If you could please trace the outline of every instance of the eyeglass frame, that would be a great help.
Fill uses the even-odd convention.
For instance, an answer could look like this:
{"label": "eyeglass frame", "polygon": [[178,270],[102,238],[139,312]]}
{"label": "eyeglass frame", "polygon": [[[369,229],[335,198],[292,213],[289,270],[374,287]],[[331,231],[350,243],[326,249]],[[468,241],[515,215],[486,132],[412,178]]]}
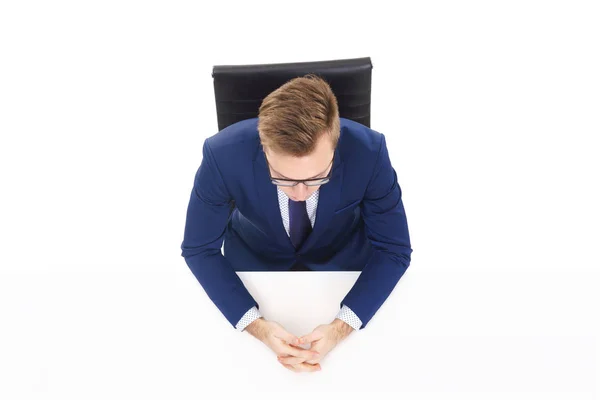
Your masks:
{"label": "eyeglass frame", "polygon": [[[274,178],[271,174],[270,169],[270,165],[267,158],[265,154],[263,154],[268,167],[269,167],[269,176],[272,184],[277,186],[288,187],[294,187],[301,183],[308,187],[322,186],[330,181],[332,174],[333,170],[333,166],[335,158],[335,151],[332,159],[328,166],[331,165],[329,172],[325,177],[304,180],[300,180],[283,178]],[[274,182],[276,181],[296,182],[294,184],[286,185],[281,185]],[[326,182],[311,185],[305,183],[308,181],[316,181],[318,180]]]}

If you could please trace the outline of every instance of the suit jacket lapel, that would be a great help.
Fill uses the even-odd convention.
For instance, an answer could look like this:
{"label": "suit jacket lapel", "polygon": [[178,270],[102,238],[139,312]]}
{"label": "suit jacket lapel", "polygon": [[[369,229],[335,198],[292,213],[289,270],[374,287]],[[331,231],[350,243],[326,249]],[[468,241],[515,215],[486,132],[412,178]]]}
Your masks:
{"label": "suit jacket lapel", "polygon": [[277,186],[271,183],[269,171],[261,144],[259,147],[254,162],[254,184],[259,202],[257,206],[260,208],[262,214],[267,221],[274,235],[274,239],[283,245],[289,247],[293,252],[294,248],[291,242],[282,221],[277,192]]}

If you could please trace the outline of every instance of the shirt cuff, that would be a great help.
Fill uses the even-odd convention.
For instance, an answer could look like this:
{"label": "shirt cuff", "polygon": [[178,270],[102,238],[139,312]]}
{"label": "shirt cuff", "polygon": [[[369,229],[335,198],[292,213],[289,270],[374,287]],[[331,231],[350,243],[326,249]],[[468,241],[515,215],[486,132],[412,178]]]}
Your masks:
{"label": "shirt cuff", "polygon": [[362,325],[362,321],[360,319],[350,308],[345,305],[343,305],[336,317],[345,322],[349,325],[356,330],[359,330]]}
{"label": "shirt cuff", "polygon": [[251,307],[238,322],[236,325],[236,329],[240,331],[241,332],[251,323],[262,316],[256,306]]}

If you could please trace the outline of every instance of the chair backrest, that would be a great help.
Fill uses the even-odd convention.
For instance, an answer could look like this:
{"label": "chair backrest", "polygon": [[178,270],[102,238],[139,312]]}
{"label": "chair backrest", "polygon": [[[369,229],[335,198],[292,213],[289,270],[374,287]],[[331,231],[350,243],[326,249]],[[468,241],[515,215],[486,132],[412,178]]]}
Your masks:
{"label": "chair backrest", "polygon": [[328,82],[337,99],[340,117],[351,119],[370,128],[371,81],[372,65],[370,57],[360,58],[322,61],[270,64],[238,65],[219,65],[213,66],[212,78],[213,77],[218,125],[219,130],[239,121],[257,117],[259,108],[264,98],[270,93],[291,79],[310,73],[316,74]]}

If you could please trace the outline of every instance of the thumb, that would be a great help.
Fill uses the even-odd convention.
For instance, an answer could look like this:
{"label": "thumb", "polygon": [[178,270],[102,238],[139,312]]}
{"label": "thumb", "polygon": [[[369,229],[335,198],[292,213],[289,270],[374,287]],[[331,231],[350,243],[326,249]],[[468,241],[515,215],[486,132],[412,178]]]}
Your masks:
{"label": "thumb", "polygon": [[300,337],[300,343],[304,344],[313,342],[314,341],[319,340],[323,338],[323,333],[319,331],[315,330],[314,331],[306,335]]}
{"label": "thumb", "polygon": [[283,328],[281,328],[275,332],[274,336],[287,342],[287,343],[291,343],[294,344],[298,343],[298,337],[288,332]]}

